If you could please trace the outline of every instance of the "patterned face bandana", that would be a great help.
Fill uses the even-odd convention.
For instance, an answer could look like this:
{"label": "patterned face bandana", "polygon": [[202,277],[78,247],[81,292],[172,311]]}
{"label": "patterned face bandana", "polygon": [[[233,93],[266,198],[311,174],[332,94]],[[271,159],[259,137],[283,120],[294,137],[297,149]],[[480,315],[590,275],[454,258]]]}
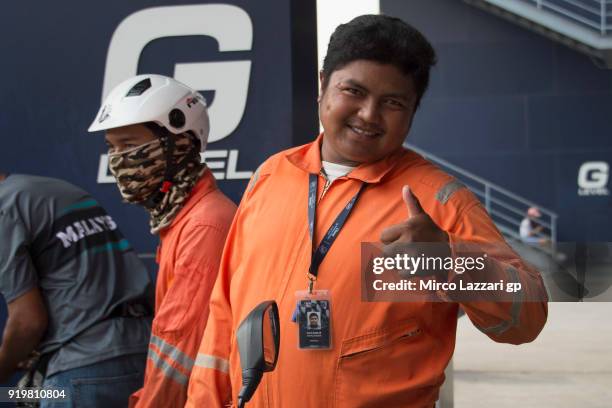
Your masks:
{"label": "patterned face bandana", "polygon": [[164,150],[159,139],[130,149],[115,153],[109,153],[108,157],[109,161],[109,169],[116,179],[121,195],[126,202],[137,204],[143,203],[157,191],[164,178],[165,167],[166,169]]}
{"label": "patterned face bandana", "polygon": [[[167,193],[162,196],[160,201],[152,204],[149,199],[153,197],[158,193],[164,178],[166,168],[165,145],[158,139],[150,142],[131,149],[109,154],[109,169],[116,179],[121,195],[126,202],[144,205],[151,217],[150,224],[152,233],[156,233],[163,228],[169,226],[184,204],[192,189],[204,172],[205,168],[200,162],[198,153],[182,167],[174,176],[172,185]],[[189,153],[198,146],[188,136],[184,134],[175,136],[175,146],[173,156],[174,163],[182,162]]]}

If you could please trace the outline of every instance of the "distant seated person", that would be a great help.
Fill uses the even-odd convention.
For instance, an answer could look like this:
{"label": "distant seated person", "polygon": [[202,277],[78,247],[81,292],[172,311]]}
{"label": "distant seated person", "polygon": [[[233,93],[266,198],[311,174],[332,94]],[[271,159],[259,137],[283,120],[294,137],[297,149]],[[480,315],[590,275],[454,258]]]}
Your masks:
{"label": "distant seated person", "polygon": [[520,225],[520,237],[523,242],[532,245],[548,245],[550,241],[545,237],[542,234],[544,227],[538,220],[542,215],[540,211],[537,207],[530,207],[527,211],[526,217],[522,221]]}

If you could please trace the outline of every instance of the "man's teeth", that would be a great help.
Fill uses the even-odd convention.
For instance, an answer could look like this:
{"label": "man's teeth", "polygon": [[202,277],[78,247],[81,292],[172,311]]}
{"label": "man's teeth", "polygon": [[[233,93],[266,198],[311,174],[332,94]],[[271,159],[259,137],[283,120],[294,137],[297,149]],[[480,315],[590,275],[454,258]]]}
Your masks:
{"label": "man's teeth", "polygon": [[377,135],[379,133],[375,132],[369,131],[356,127],[351,126],[351,129],[357,133],[364,136],[373,137]]}

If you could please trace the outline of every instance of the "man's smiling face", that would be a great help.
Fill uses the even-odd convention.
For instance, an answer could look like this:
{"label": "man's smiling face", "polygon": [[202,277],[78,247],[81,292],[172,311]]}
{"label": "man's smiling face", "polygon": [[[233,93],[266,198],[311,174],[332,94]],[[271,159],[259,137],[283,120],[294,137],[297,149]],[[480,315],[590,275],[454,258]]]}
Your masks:
{"label": "man's smiling face", "polygon": [[416,105],[417,97],[412,79],[403,73],[395,65],[383,64],[367,60],[356,60],[333,72],[329,78],[321,78],[322,89],[319,105],[319,114],[324,132],[322,151],[322,160],[351,166],[378,161],[400,148],[410,128]]}

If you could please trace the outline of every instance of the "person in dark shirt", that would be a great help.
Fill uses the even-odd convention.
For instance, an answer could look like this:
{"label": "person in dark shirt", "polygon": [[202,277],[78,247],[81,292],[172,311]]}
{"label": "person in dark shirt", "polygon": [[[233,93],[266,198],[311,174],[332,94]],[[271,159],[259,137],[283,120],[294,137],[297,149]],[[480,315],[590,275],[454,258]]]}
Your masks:
{"label": "person in dark shirt", "polygon": [[[0,348],[0,381],[4,382],[27,361],[33,362],[35,377],[44,377],[42,385],[64,389],[73,406],[104,407],[127,406],[128,396],[142,384],[147,347],[149,341],[153,300],[153,285],[146,269],[111,217],[88,193],[62,180],[35,176],[0,173],[0,290],[8,305],[8,316]],[[43,400],[41,407],[53,406],[52,400]]]}

